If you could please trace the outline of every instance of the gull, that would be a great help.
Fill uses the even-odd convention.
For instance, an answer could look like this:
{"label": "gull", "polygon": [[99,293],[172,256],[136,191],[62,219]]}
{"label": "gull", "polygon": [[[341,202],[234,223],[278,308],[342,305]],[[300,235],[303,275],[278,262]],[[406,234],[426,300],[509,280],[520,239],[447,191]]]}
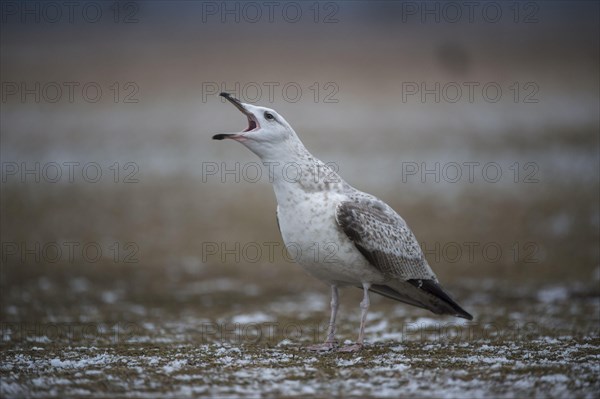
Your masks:
{"label": "gull", "polygon": [[[280,233],[287,248],[295,248],[297,262],[311,275],[329,285],[331,289],[331,313],[325,342],[307,348],[313,351],[332,351],[353,352],[363,348],[365,324],[370,303],[368,291],[442,315],[450,315],[472,320],[472,316],[457,304],[442,287],[427,261],[416,238],[402,217],[384,202],[372,195],[359,191],[348,184],[328,165],[311,155],[288,122],[274,110],[241,102],[228,93],[219,94],[230,102],[247,117],[248,127],[240,133],[214,134],[214,140],[232,139],[241,143],[254,153],[267,165],[278,204],[276,214]],[[361,313],[358,340],[354,343],[340,348],[335,338],[337,313],[339,302],[338,287],[354,286],[363,289],[363,298],[360,304]]]}

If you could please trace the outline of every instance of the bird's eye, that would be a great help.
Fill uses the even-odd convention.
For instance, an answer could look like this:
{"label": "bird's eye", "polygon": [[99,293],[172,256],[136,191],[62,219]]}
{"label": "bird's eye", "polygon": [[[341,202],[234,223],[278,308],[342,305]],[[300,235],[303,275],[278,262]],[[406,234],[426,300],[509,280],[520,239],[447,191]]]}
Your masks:
{"label": "bird's eye", "polygon": [[273,115],[271,113],[267,112],[266,111],[264,115],[267,120],[273,120],[275,119]]}

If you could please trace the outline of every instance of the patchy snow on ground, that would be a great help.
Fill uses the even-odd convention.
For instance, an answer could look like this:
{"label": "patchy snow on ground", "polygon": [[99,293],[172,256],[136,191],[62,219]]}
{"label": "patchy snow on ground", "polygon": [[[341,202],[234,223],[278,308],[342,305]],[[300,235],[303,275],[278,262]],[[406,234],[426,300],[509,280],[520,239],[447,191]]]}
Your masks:
{"label": "patchy snow on ground", "polygon": [[395,342],[373,343],[355,355],[336,352],[315,355],[304,350],[302,345],[289,340],[274,347],[220,344],[178,345],[157,343],[149,344],[136,343],[102,347],[57,347],[50,344],[44,351],[15,348],[3,352],[0,394],[4,397],[32,396],[99,397],[110,395],[154,398],[169,397],[227,397],[236,396],[255,397],[329,395],[380,397],[418,396],[423,397],[563,397],[568,396],[593,397],[600,387],[598,376],[600,372],[600,337],[562,338],[540,337],[530,340],[510,341],[494,340],[467,342],[430,341],[426,343],[416,341],[401,343]]}
{"label": "patchy snow on ground", "polygon": [[[275,291],[268,295],[231,297],[246,283],[236,278],[212,279],[210,283],[190,280],[189,286],[204,291],[196,297],[188,287],[155,302],[153,290],[145,301],[118,288],[83,291],[98,283],[91,279],[78,278],[67,284],[77,298],[93,293],[69,307],[50,307],[30,293],[31,303],[14,300],[17,305],[7,304],[5,314],[17,321],[1,323],[0,397],[27,397],[93,398],[116,397],[171,398],[194,397],[219,398],[241,397],[256,398],[285,397],[426,397],[434,398],[595,397],[600,390],[600,301],[594,291],[575,285],[502,286],[484,283],[488,296],[477,290],[463,298],[465,306],[477,316],[472,321],[434,315],[415,308],[374,299],[365,332],[366,346],[358,353],[331,352],[318,354],[307,351],[307,346],[324,340],[327,331],[329,299],[323,291],[298,290],[295,294]],[[359,314],[349,301],[340,307],[336,336],[341,345],[351,344],[358,334]],[[24,324],[15,318],[15,313],[24,319],[30,314],[44,321]],[[57,281],[44,280],[42,287],[57,286]]]}

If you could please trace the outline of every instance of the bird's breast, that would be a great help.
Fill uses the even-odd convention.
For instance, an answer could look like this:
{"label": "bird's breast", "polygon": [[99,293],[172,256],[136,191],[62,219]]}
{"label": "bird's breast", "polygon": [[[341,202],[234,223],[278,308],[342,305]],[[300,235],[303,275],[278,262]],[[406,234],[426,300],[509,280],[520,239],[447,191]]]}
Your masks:
{"label": "bird's breast", "polygon": [[283,198],[278,197],[278,217],[281,233],[290,258],[299,264],[313,276],[325,281],[349,284],[359,284],[364,281],[374,281],[382,278],[376,269],[370,265],[340,228],[337,223],[335,216],[337,204],[347,199],[340,194],[328,192],[304,193],[300,192]]}

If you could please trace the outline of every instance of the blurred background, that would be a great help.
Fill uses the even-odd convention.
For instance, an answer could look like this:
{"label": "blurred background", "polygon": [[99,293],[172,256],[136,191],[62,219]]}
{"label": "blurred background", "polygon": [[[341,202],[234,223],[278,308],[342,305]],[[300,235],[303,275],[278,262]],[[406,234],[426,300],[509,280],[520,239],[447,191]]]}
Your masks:
{"label": "blurred background", "polygon": [[[306,275],[284,250],[275,220],[275,198],[266,173],[253,153],[237,143],[211,141],[212,134],[244,130],[246,118],[217,95],[224,90],[247,102],[274,108],[286,118],[314,156],[334,165],[350,185],[384,199],[408,221],[442,283],[479,322],[533,321],[559,334],[597,336],[599,304],[599,11],[597,2],[386,2],[288,2],[268,3],[175,1],[51,3],[2,1],[1,60],[2,103],[0,112],[2,177],[0,198],[2,251],[0,316],[4,348],[28,344],[15,330],[15,323],[135,323],[135,338],[177,336],[186,342],[205,322],[285,320],[326,321],[329,288]],[[385,333],[401,332],[401,323],[431,314],[381,298],[372,298],[375,317],[391,319]],[[350,289],[342,292],[343,338],[354,339],[361,291]],[[34,341],[47,334],[31,332]]]}

